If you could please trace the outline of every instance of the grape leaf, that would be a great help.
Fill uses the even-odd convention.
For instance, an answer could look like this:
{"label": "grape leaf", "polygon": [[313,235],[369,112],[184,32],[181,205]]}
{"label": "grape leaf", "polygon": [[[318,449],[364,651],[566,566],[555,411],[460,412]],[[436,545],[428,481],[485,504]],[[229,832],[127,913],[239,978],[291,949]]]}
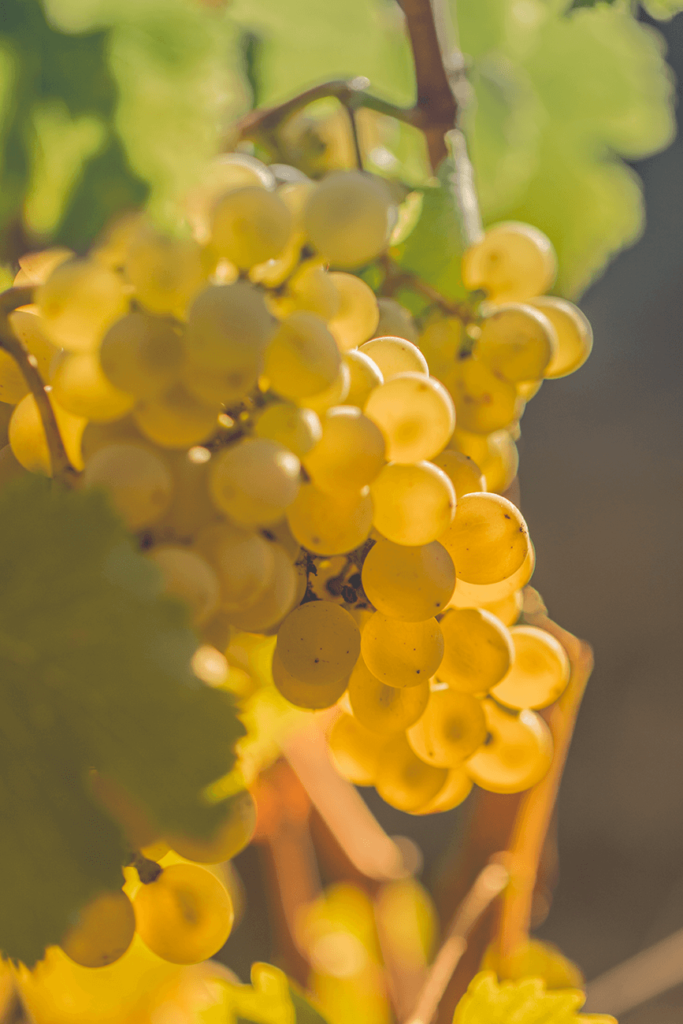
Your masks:
{"label": "grape leaf", "polygon": [[574,989],[546,991],[544,982],[537,978],[526,978],[521,981],[497,983],[494,973],[482,972],[476,976],[456,1008],[452,1024],[511,1024],[513,1019],[515,1024],[617,1024],[610,1015],[594,1014],[586,1015],[577,1013],[585,1001],[585,993]]}
{"label": "grape leaf", "polygon": [[305,994],[278,968],[266,963],[253,963],[251,971],[251,985],[234,985],[226,984],[226,1001],[230,1014],[224,1024],[326,1024],[325,1019],[310,1002]]}
{"label": "grape leaf", "polygon": [[189,667],[197,642],[186,624],[186,611],[177,603],[159,596],[161,583],[156,569],[137,552],[102,493],[69,491],[43,478],[27,477],[5,487],[0,494],[0,698],[0,819],[4,825],[0,833],[0,952],[30,964],[43,955],[44,946],[58,941],[75,913],[99,890],[121,886],[124,845],[119,829],[94,802],[87,780],[92,767],[106,774],[138,800],[160,832],[208,836],[225,815],[225,807],[201,799],[206,787],[233,767],[235,742],[244,733],[229,695],[201,684]]}

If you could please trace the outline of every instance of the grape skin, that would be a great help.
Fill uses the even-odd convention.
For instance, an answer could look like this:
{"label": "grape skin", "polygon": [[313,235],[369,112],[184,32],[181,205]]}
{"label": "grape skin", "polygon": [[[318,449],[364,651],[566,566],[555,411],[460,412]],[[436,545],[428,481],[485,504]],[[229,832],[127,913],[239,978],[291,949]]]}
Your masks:
{"label": "grape skin", "polygon": [[113,504],[130,530],[138,530],[151,525],[164,514],[170,504],[173,490],[173,480],[168,466],[161,455],[154,452],[151,448],[138,445],[121,443],[109,445],[100,449],[89,459],[83,474],[83,482],[86,487],[101,486],[107,489]]}
{"label": "grape skin", "polygon": [[301,486],[297,496],[286,512],[287,521],[294,537],[304,547],[315,554],[332,556],[347,553],[359,547],[369,537],[372,525],[372,502],[368,494],[328,494],[308,482]]}
{"label": "grape skin", "polygon": [[346,406],[337,406],[327,411],[321,419],[322,437],[303,460],[304,466],[316,487],[333,495],[343,491],[359,492],[374,480],[384,464],[385,444],[383,436],[378,427],[357,408]]}
{"label": "grape skin", "polygon": [[510,501],[497,494],[473,492],[462,497],[458,503],[453,523],[440,538],[441,543],[447,548],[455,564],[457,577],[470,584],[482,585],[497,583],[506,579],[519,570],[529,552],[528,528],[520,512]]}
{"label": "grape skin", "polygon": [[360,632],[356,623],[348,611],[333,603],[325,601],[312,601],[301,605],[286,617],[278,631],[277,653],[283,666],[291,675],[305,683],[330,683],[348,678],[360,654]]}
{"label": "grape skin", "polygon": [[455,491],[448,477],[435,465],[426,461],[410,464],[388,463],[369,486],[373,502],[373,525],[387,539],[403,545],[417,545],[426,544],[438,539],[452,523],[456,507]]}
{"label": "grape skin", "polygon": [[418,622],[430,619],[444,609],[451,597],[455,586],[455,572],[452,560],[444,547],[437,542],[413,547],[401,546],[386,540],[378,540],[366,557],[362,571],[362,582],[366,595],[376,609],[388,617],[408,622]]}
{"label": "grape skin", "polygon": [[279,443],[266,439],[253,438],[242,440],[223,450],[211,462],[209,486],[211,495],[218,509],[226,514],[238,525],[248,526],[261,525],[266,526],[279,520],[295,499],[299,489],[300,462],[296,455]]}
{"label": "grape skin", "polygon": [[400,373],[409,372],[422,373],[429,377],[429,368],[425,358],[417,346],[408,341],[398,337],[386,336],[374,338],[366,342],[361,346],[359,351],[371,358],[379,368],[385,382]]}
{"label": "grape skin", "polygon": [[417,756],[429,764],[442,768],[453,768],[461,766],[486,740],[487,730],[485,715],[480,701],[474,696],[445,688],[432,691],[427,707],[420,719],[407,730],[407,740]]}
{"label": "grape skin", "polygon": [[387,459],[394,462],[409,463],[430,459],[444,448],[451,437],[455,426],[455,413],[452,401],[446,390],[440,382],[419,373],[401,373],[372,391],[364,407],[365,414],[377,424],[384,434],[387,446]]}
{"label": "grape skin", "polygon": [[505,706],[521,710],[526,708],[539,709],[552,704],[561,694],[569,683],[570,669],[568,657],[562,645],[549,633],[536,627],[523,625],[514,627],[510,631],[515,653],[514,662],[506,676],[492,689],[492,696]]}
{"label": "grape skin", "polygon": [[427,704],[429,697],[429,681],[425,678],[414,685],[403,687],[388,685],[372,674],[361,655],[356,664],[348,682],[348,696],[354,716],[366,728],[375,733],[383,735],[391,735],[401,733],[420,718]]}
{"label": "grape skin", "polygon": [[431,678],[438,670],[444,654],[444,640],[440,625],[435,618],[413,623],[394,620],[376,612],[365,625],[361,638],[361,653],[370,672],[383,683],[396,688],[411,687]]}
{"label": "grape skin", "polygon": [[515,653],[510,633],[492,613],[476,608],[450,609],[440,621],[445,644],[444,656],[437,673],[438,677],[457,691],[475,694],[481,694],[489,691],[503,679],[513,662]]}
{"label": "grape skin", "polygon": [[383,182],[360,171],[338,171],[330,174],[311,190],[304,207],[304,225],[308,238],[321,256],[332,264],[347,269],[354,269],[376,258],[388,244],[394,211],[389,192]]}
{"label": "grape skin", "polygon": [[60,942],[60,946],[70,959],[83,967],[98,968],[113,963],[123,955],[131,944],[136,928],[136,920],[134,910],[128,897],[123,891],[103,892],[79,912],[77,922],[70,928]]}
{"label": "grape skin", "polygon": [[297,678],[285,669],[276,649],[273,654],[272,675],[274,684],[279,693],[290,703],[297,707],[308,710],[319,710],[331,707],[336,703],[346,690],[348,681],[347,677],[327,682],[307,682]]}

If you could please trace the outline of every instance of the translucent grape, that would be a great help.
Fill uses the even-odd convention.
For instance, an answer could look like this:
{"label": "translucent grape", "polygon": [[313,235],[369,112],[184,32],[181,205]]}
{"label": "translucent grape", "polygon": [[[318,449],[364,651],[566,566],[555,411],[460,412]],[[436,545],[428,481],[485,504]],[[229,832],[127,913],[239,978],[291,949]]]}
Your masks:
{"label": "translucent grape", "polygon": [[165,593],[179,598],[189,607],[192,623],[196,626],[204,622],[218,609],[220,594],[219,579],[211,566],[199,553],[178,545],[160,545],[151,549],[147,555],[161,570]]}
{"label": "translucent grape", "polygon": [[281,323],[266,349],[264,371],[274,391],[285,398],[298,400],[317,393],[331,386],[339,374],[341,358],[334,339],[322,320],[313,313],[301,311],[294,313]]}
{"label": "translucent grape", "polygon": [[368,598],[378,611],[389,618],[410,622],[419,622],[432,618],[444,609],[451,597],[455,586],[455,572],[451,558],[445,548],[437,542],[415,547],[405,547],[386,540],[378,540],[366,556],[362,571],[363,587]]}
{"label": "translucent grape", "polygon": [[164,453],[167,462],[171,470],[174,483],[173,499],[169,508],[162,518],[155,523],[152,532],[155,542],[172,540],[190,543],[200,530],[218,519],[218,513],[209,495],[208,484],[209,466],[208,461],[196,461],[197,457],[209,452],[205,449],[199,449],[195,447],[188,451],[174,452],[168,451]]}
{"label": "translucent grape", "polygon": [[262,293],[252,285],[242,280],[233,284],[217,285],[206,288],[197,296],[190,309],[184,338],[188,357],[191,363],[208,370],[220,371],[233,376],[233,398],[240,398],[254,385],[261,370],[266,345],[274,333],[277,324],[269,312]]}
{"label": "translucent grape", "polygon": [[328,274],[319,261],[306,261],[294,272],[288,281],[283,303],[283,314],[287,315],[297,310],[304,310],[313,313],[327,321],[333,318],[339,310],[340,302],[340,291],[335,285],[334,277]]}
{"label": "translucent grape", "polygon": [[169,318],[158,317],[139,312],[134,312],[117,321],[105,335],[100,350],[100,358],[102,369],[109,380],[114,386],[139,398],[154,398],[170,387],[180,377],[184,361],[184,349],[179,325]]}
{"label": "translucent grape", "polygon": [[440,537],[452,522],[456,505],[455,491],[451,482],[444,472],[432,463],[424,461],[412,464],[388,463],[369,486],[373,503],[373,525],[387,539],[403,545],[420,545],[429,543]]}
{"label": "translucent grape", "polygon": [[283,667],[296,678],[306,683],[326,683],[348,678],[360,654],[360,631],[353,617],[339,605],[326,601],[310,601],[293,610],[282,623],[278,631],[277,652]]}
{"label": "translucent grape", "polygon": [[449,448],[434,456],[432,462],[447,475],[451,482],[458,500],[467,493],[485,491],[487,487],[484,477],[479,467],[474,460],[465,454]]}
{"label": "translucent grape", "polygon": [[220,606],[229,611],[239,611],[254,605],[270,584],[274,571],[274,547],[259,534],[222,521],[210,525],[201,530],[195,540],[195,547],[215,569],[220,583]]}
{"label": "translucent grape", "polygon": [[514,712],[503,709],[492,700],[486,699],[483,703],[489,740],[466,762],[466,771],[477,785],[486,790],[498,793],[514,793],[524,791],[541,780],[550,768],[553,751],[552,737],[548,726],[536,712],[529,710]]}
{"label": "translucent grape", "polygon": [[532,576],[535,566],[535,556],[533,545],[530,544],[528,553],[519,569],[507,578],[497,583],[482,585],[471,584],[463,580],[458,580],[456,589],[458,592],[457,605],[469,607],[484,607],[494,602],[499,601],[518,591],[528,583]]}
{"label": "translucent grape", "polygon": [[384,381],[380,370],[372,360],[358,350],[352,350],[344,353],[343,360],[350,373],[350,381],[348,393],[345,398],[346,404],[363,408],[371,391]]}
{"label": "translucent grape", "polygon": [[453,370],[464,342],[468,340],[465,331],[465,326],[459,318],[439,318],[426,326],[419,339],[419,346],[428,363],[430,374],[444,381]]}
{"label": "translucent grape", "polygon": [[387,336],[375,338],[366,342],[361,346],[360,351],[371,358],[379,368],[385,382],[401,373],[410,372],[421,373],[429,377],[429,369],[426,359],[417,346],[406,340],[396,337]]}
{"label": "translucent grape", "polygon": [[139,430],[132,416],[128,416],[118,420],[104,424],[90,422],[86,424],[82,437],[82,449],[83,457],[86,463],[97,450],[113,443],[137,443],[149,448],[149,444]]}
{"label": "translucent grape", "polygon": [[462,261],[462,275],[465,286],[471,290],[482,289],[495,303],[522,302],[548,291],[552,285],[557,271],[557,259],[551,242],[540,230],[527,224],[516,222],[503,222],[489,228],[481,240],[465,251]]}
{"label": "translucent grape", "polygon": [[42,318],[42,323],[51,341],[69,351],[82,352],[96,350],[108,327],[127,311],[128,303],[121,277],[97,263],[85,259],[63,262],[54,269],[47,280],[37,289],[36,298]]}
{"label": "translucent grape", "polygon": [[486,434],[507,426],[519,417],[523,408],[523,403],[518,395],[514,384],[497,376],[487,365],[474,356],[456,362],[453,369],[445,378],[445,383],[454,401],[459,428],[475,433]]}
{"label": "translucent grape", "polygon": [[348,695],[354,715],[361,724],[372,732],[384,735],[391,735],[403,732],[419,718],[426,706],[429,696],[429,684],[426,678],[415,685],[403,687],[388,686],[372,674],[361,656],[356,664],[348,682]]}
{"label": "translucent grape", "polygon": [[347,269],[354,269],[372,261],[386,248],[395,213],[389,190],[382,181],[360,171],[338,171],[328,175],[309,194],[304,210],[304,226],[311,243],[324,259],[337,266]]}
{"label": "translucent grape", "polygon": [[345,490],[358,492],[375,478],[384,464],[385,446],[383,435],[377,426],[356,407],[338,406],[328,410],[322,418],[322,437],[303,460],[305,468],[316,487],[331,494],[335,494]]}
{"label": "translucent grape", "polygon": [[315,554],[326,555],[344,554],[357,548],[368,539],[372,525],[372,502],[368,494],[329,494],[310,484],[303,484],[295,500],[287,509],[287,520],[293,535],[302,546]]}
{"label": "translucent grape", "polygon": [[29,393],[29,388],[23,374],[14,358],[6,351],[0,349],[0,401],[13,405],[17,404],[23,397]]}
{"label": "translucent grape", "polygon": [[494,310],[484,320],[481,326],[481,333],[476,343],[477,357],[496,374],[511,382],[536,380],[542,377],[558,349],[558,338],[552,322],[537,309],[530,305],[512,304]]}
{"label": "translucent grape", "polygon": [[103,372],[98,353],[72,353],[66,355],[61,359],[52,379],[52,389],[54,397],[61,407],[73,415],[82,417],[94,422],[108,422],[122,418],[132,409],[135,400],[132,395],[114,386]]}
{"label": "translucent grape", "polygon": [[391,336],[401,338],[417,344],[418,340],[418,332],[415,322],[407,309],[394,299],[388,298],[378,298],[380,317],[376,330],[376,337],[382,337]]}
{"label": "translucent grape", "polygon": [[328,274],[329,281],[334,284],[338,297],[338,308],[334,316],[328,320],[328,328],[335,338],[339,349],[343,352],[349,351],[368,339],[376,331],[379,315],[377,300],[371,288],[363,281],[354,275],[338,272]]}
{"label": "translucent grape", "polygon": [[56,267],[74,257],[74,252],[70,249],[58,245],[44,250],[24,254],[17,259],[21,270],[14,280],[15,286],[26,284],[34,285],[44,283]]}
{"label": "translucent grape", "polygon": [[589,321],[578,307],[563,299],[552,296],[542,296],[531,300],[531,305],[541,311],[550,321],[555,329],[558,342],[557,348],[545,370],[545,377],[555,379],[575,372],[587,359],[591,352],[593,344],[593,333]]}
{"label": "translucent grape", "polygon": [[486,740],[487,728],[482,702],[470,694],[445,688],[432,691],[426,708],[420,719],[406,731],[408,742],[419,758],[436,767],[454,768],[462,765]]}
{"label": "translucent grape", "polygon": [[172,314],[180,319],[184,318],[188,305],[206,283],[207,274],[200,246],[193,239],[171,238],[162,234],[149,225],[141,225],[130,240],[123,268],[126,279],[134,286],[136,300],[150,312],[161,315]]}
{"label": "translucent grape", "polygon": [[476,608],[450,609],[440,621],[445,644],[445,652],[437,674],[440,680],[446,681],[453,690],[472,694],[484,694],[502,680],[510,668],[514,658],[514,650],[510,634],[502,622],[489,612]]}
{"label": "translucent grape", "polygon": [[244,526],[267,525],[278,521],[295,499],[299,488],[300,462],[296,455],[277,442],[259,438],[247,438],[237,442],[219,452],[212,460],[210,471],[210,492],[216,507],[237,523]]}
{"label": "translucent grape", "polygon": [[[41,318],[34,313],[19,309],[10,313],[8,317],[12,331],[23,343],[31,355],[35,357],[36,366],[44,382],[50,379],[52,366],[59,350],[47,337],[42,326]],[[0,398],[3,402],[11,399]]]}
{"label": "translucent grape", "polygon": [[510,626],[517,622],[523,608],[523,598],[522,591],[518,590],[500,599],[476,605],[470,601],[468,597],[461,596],[460,587],[457,585],[450,603],[451,607],[458,608],[470,608],[479,607],[483,610],[491,613],[505,625]]}
{"label": "translucent grape", "polygon": [[508,707],[519,709],[529,708],[536,709],[548,706],[560,696],[568,684],[570,672],[569,660],[563,647],[550,633],[536,627],[523,625],[513,627],[510,632],[514,646],[515,655],[514,662],[507,674],[491,693],[496,700]]}
{"label": "translucent grape", "polygon": [[86,487],[101,486],[106,488],[113,504],[130,530],[138,530],[153,524],[167,509],[172,498],[173,482],[169,468],[162,456],[149,448],[133,444],[120,443],[101,448],[89,460],[85,467],[83,481]]}
{"label": "translucent grape", "polygon": [[231,624],[244,631],[261,633],[271,631],[290,611],[295,604],[297,593],[297,573],[287,552],[281,545],[275,543],[270,545],[273,557],[273,571],[267,585],[253,604],[228,613]]}
{"label": "translucent grape", "polygon": [[398,688],[414,686],[429,679],[437,672],[444,654],[444,640],[439,623],[433,618],[417,622],[406,622],[388,618],[377,611],[365,625],[361,639],[361,650],[365,664],[373,675],[384,684]]}
{"label": "translucent grape", "polygon": [[436,796],[446,782],[448,773],[445,768],[430,765],[417,756],[404,735],[400,735],[389,740],[382,749],[375,780],[376,789],[383,800],[391,806],[404,811],[413,812]]}
{"label": "translucent grape", "polygon": [[481,585],[496,583],[506,579],[519,570],[529,552],[528,530],[525,521],[516,506],[502,496],[496,494],[472,492],[459,500],[452,525],[440,538],[441,543],[447,548],[454,562],[458,579],[472,584]]}
{"label": "translucent grape", "polygon": [[285,446],[301,459],[312,449],[322,436],[322,427],[318,415],[311,409],[298,407],[290,403],[274,402],[266,407],[259,415],[254,425],[254,433],[256,437],[275,441]]}
{"label": "translucent grape", "polygon": [[136,928],[136,921],[133,907],[127,895],[123,891],[102,892],[81,910],[75,924],[71,926],[60,942],[60,946],[70,959],[83,967],[96,968],[115,962],[125,953],[132,941]]}
{"label": "translucent grape", "polygon": [[[19,463],[26,469],[32,472],[50,476],[52,472],[48,446],[41,419],[35,399],[32,394],[28,394],[16,405],[9,424],[8,435],[13,454]],[[81,440],[86,423],[84,418],[73,415],[62,409],[51,396],[50,401],[53,409],[61,437],[71,464],[79,471],[84,467],[81,453]]]}
{"label": "translucent grape", "polygon": [[360,786],[369,786],[374,785],[383,743],[379,742],[377,734],[367,729],[350,714],[342,714],[333,724],[327,736],[330,755],[340,774],[349,781]]}
{"label": "translucent grape", "polygon": [[172,849],[182,857],[197,863],[206,864],[217,864],[230,860],[248,845],[254,833],[256,825],[256,804],[249,790],[243,790],[231,798],[227,805],[227,813],[225,821],[217,828],[211,839],[199,840],[191,837],[178,835],[168,835],[168,841]]}
{"label": "translucent grape", "polygon": [[516,444],[507,430],[499,430],[487,436],[489,454],[482,462],[481,468],[486,480],[486,490],[502,494],[512,483],[517,473],[519,462],[519,455]]}
{"label": "translucent grape", "polygon": [[135,408],[133,414],[136,424],[143,435],[162,447],[183,449],[198,444],[210,438],[217,429],[218,408],[206,405],[199,401],[181,385],[177,384],[155,398],[141,401]]}
{"label": "translucent grape", "polygon": [[472,781],[462,766],[448,769],[447,777],[443,786],[433,798],[418,808],[414,809],[412,813],[422,815],[426,814],[439,813],[451,810],[463,803],[472,790]]}
{"label": "translucent grape", "polygon": [[213,158],[205,166],[201,182],[186,196],[185,205],[189,221],[197,237],[205,242],[209,236],[211,209],[219,198],[231,190],[251,186],[255,186],[274,191],[276,183],[271,169],[251,155],[242,153],[225,153]]}
{"label": "translucent grape", "polygon": [[441,382],[418,373],[403,373],[377,387],[370,395],[364,408],[365,414],[377,424],[384,434],[387,445],[387,458],[393,462],[409,463],[431,458],[443,449],[452,435],[455,424],[455,414],[452,400]]}
{"label": "translucent grape", "polygon": [[346,689],[348,680],[346,676],[338,680],[322,682],[308,682],[298,679],[285,669],[276,650],[273,657],[272,672],[274,685],[281,695],[290,703],[297,707],[309,710],[319,710],[331,707],[335,705]]}
{"label": "translucent grape", "polygon": [[220,198],[212,208],[210,245],[220,256],[225,257],[242,270],[277,257],[283,250],[290,236],[293,225],[291,212],[278,194],[256,186],[247,186],[229,192]]}
{"label": "translucent grape", "polygon": [[313,410],[321,417],[327,410],[344,402],[347,397],[350,386],[350,372],[348,367],[343,361],[337,376],[331,385],[314,395],[307,396],[301,403]]}

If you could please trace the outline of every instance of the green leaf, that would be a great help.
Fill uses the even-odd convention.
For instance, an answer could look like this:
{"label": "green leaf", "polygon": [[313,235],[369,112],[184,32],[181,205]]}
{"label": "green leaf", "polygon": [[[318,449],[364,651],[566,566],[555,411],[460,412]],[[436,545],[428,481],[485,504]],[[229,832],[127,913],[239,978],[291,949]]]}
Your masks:
{"label": "green leaf", "polygon": [[453,1024],[513,1024],[546,1024],[617,1024],[613,1017],[606,1015],[584,1015],[577,1012],[585,1001],[585,993],[575,989],[546,991],[544,982],[537,978],[526,978],[520,981],[497,983],[494,973],[484,972],[476,976],[455,1010]]}
{"label": "green leaf", "polygon": [[309,1001],[302,991],[279,969],[267,963],[254,963],[251,970],[251,985],[236,985],[226,984],[226,1000],[230,1013],[224,1024],[328,1024],[325,1020]]}
{"label": "green leaf", "polygon": [[99,890],[121,886],[124,849],[120,832],[92,800],[87,778],[94,767],[120,784],[144,807],[161,832],[208,836],[225,816],[225,805],[211,806],[201,795],[208,785],[232,768],[235,742],[243,732],[228,695],[203,685],[191,671],[190,660],[197,644],[180,605],[159,595],[160,580],[154,567],[138,553],[101,492],[69,491],[42,478],[28,477],[5,487],[0,494],[0,723],[2,738],[0,745],[0,872],[1,882],[0,951],[30,964],[42,956],[44,946],[58,941],[75,913]]}

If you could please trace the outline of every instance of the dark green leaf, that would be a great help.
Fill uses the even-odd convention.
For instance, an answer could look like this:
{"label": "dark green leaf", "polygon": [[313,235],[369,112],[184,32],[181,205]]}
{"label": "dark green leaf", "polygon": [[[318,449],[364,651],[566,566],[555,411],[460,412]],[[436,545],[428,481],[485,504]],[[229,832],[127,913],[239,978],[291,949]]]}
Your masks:
{"label": "dark green leaf", "polygon": [[302,991],[290,980],[289,985],[289,992],[295,1012],[295,1018],[296,1024],[327,1024],[326,1020],[312,1004],[308,1000]]}

